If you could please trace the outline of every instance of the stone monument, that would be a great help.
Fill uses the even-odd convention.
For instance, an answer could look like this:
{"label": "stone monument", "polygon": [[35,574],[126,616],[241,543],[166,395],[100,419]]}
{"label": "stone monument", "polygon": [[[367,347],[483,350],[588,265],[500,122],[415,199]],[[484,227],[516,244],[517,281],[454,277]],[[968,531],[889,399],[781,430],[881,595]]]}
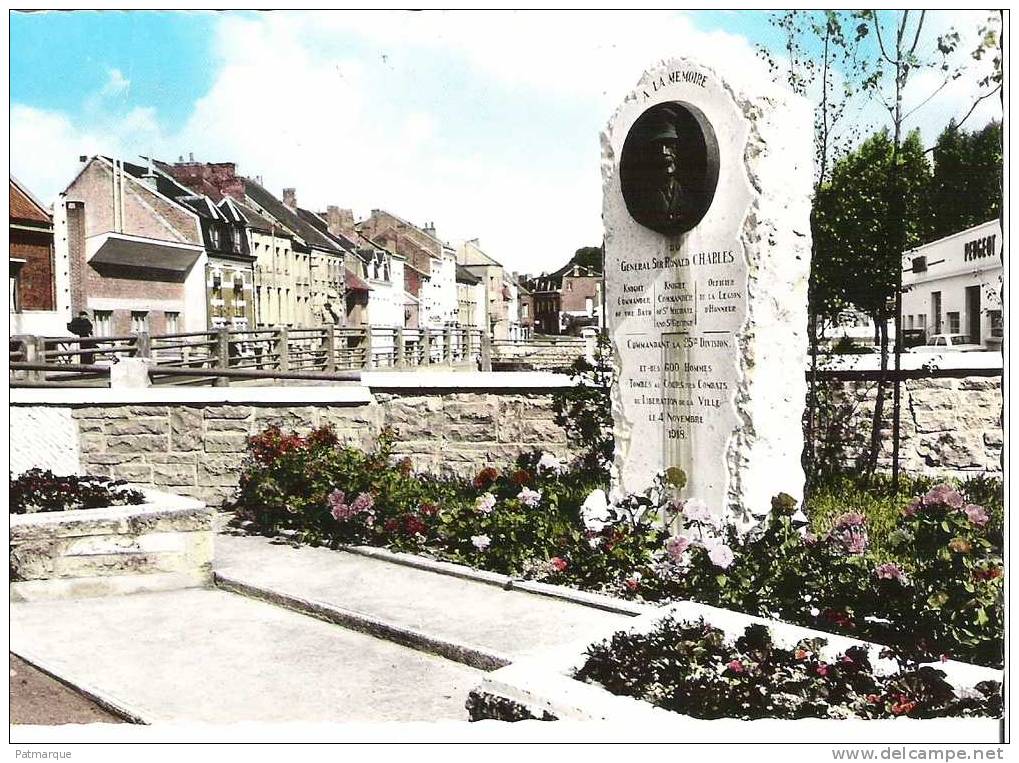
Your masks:
{"label": "stone monument", "polygon": [[613,395],[616,448],[613,489],[619,494],[644,491],[659,472],[678,465],[688,476],[684,496],[701,498],[715,513],[744,516],[743,511],[766,512],[772,496],[783,491],[801,499],[804,479],[801,463],[807,358],[807,290],[810,262],[810,198],[812,181],[813,121],[808,102],[777,86],[750,90],[693,61],[673,58],[647,71],[611,119],[602,139],[605,243],[605,309],[617,374]]}

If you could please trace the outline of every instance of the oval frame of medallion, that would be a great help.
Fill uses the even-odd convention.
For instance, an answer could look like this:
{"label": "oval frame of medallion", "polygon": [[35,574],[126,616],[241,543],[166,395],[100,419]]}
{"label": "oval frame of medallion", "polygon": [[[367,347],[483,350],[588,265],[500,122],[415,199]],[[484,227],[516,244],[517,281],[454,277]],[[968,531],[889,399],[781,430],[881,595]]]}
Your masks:
{"label": "oval frame of medallion", "polygon": [[[718,143],[713,127],[700,109],[684,101],[666,101],[645,110],[635,121],[627,134],[620,156],[619,173],[622,195],[629,214],[641,225],[664,235],[676,235],[688,232],[698,225],[710,209],[718,185],[720,156]],[[678,206],[663,200],[661,159],[656,141],[673,141],[676,158],[676,176],[681,187],[682,201]]]}

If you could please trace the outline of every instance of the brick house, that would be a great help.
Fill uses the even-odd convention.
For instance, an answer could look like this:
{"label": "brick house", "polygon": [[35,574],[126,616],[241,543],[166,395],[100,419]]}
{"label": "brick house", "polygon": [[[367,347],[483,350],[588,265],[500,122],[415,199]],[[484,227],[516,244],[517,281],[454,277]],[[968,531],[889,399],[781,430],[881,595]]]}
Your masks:
{"label": "brick house", "polygon": [[145,331],[156,334],[207,329],[206,264],[208,260],[199,214],[165,194],[167,179],[151,169],[99,155],[85,160],[79,172],[64,191],[54,209],[55,249],[58,261],[66,256],[70,274],[70,306],[72,314],[89,310],[96,336],[119,336]]}
{"label": "brick house", "polygon": [[11,334],[61,335],[66,333],[66,323],[71,320],[69,276],[66,259],[58,260],[55,254],[53,220],[49,210],[21,183],[11,176],[9,187],[9,305]]}

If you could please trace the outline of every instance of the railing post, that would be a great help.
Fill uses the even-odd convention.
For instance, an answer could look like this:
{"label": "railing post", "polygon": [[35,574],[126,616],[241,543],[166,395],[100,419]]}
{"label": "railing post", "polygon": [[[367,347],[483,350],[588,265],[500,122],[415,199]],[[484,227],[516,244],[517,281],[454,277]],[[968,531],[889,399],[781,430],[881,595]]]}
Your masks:
{"label": "railing post", "polygon": [[421,360],[420,365],[427,365],[431,364],[431,336],[428,328],[423,326],[420,330]]}
{"label": "railing post", "polygon": [[447,325],[444,329],[444,352],[446,363],[449,365],[453,365],[454,361],[453,344],[453,329],[451,325]]}
{"label": "railing post", "polygon": [[327,372],[336,372],[336,360],[335,356],[336,348],[335,325],[331,323],[326,325],[325,330],[324,344],[326,357],[324,363],[324,370]]}
{"label": "railing post", "polygon": [[491,336],[482,329],[480,336],[481,342],[481,371],[492,371],[492,355]]}
{"label": "railing post", "polygon": [[369,370],[372,368],[372,363],[373,359],[372,354],[372,328],[369,324],[364,327],[364,349],[363,368]]}
{"label": "railing post", "polygon": [[406,366],[406,349],[404,331],[403,326],[398,326],[395,330],[394,343],[395,341],[395,364],[397,368],[402,368]]}
{"label": "railing post", "polygon": [[[215,331],[216,341],[216,367],[222,369],[229,369],[229,337],[228,330],[224,328],[220,328]],[[229,378],[224,376],[216,376],[212,385],[218,387],[229,386]]]}
{"label": "railing post", "polygon": [[139,332],[136,336],[134,357],[147,358],[152,358],[151,339],[151,334],[148,332]]}
{"label": "railing post", "polygon": [[281,326],[276,329],[277,335],[276,349],[278,370],[284,372],[289,371],[290,364],[289,361],[289,332],[287,326]]}
{"label": "railing post", "polygon": [[[47,363],[45,352],[45,342],[42,336],[24,336],[25,362],[36,363]],[[46,371],[30,371],[26,374],[28,379],[38,382],[44,382]]]}

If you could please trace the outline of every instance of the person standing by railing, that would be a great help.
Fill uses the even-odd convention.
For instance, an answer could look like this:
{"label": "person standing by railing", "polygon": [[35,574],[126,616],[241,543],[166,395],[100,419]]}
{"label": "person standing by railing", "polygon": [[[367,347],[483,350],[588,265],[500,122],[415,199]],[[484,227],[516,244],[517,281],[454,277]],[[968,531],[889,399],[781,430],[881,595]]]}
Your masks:
{"label": "person standing by railing", "polygon": [[73,319],[66,326],[69,332],[82,338],[79,344],[82,351],[79,362],[86,365],[92,365],[95,361],[95,354],[92,352],[83,352],[86,350],[94,350],[96,346],[96,342],[92,340],[87,340],[86,337],[92,337],[93,333],[93,325],[89,318],[87,311],[82,310],[75,319]]}

